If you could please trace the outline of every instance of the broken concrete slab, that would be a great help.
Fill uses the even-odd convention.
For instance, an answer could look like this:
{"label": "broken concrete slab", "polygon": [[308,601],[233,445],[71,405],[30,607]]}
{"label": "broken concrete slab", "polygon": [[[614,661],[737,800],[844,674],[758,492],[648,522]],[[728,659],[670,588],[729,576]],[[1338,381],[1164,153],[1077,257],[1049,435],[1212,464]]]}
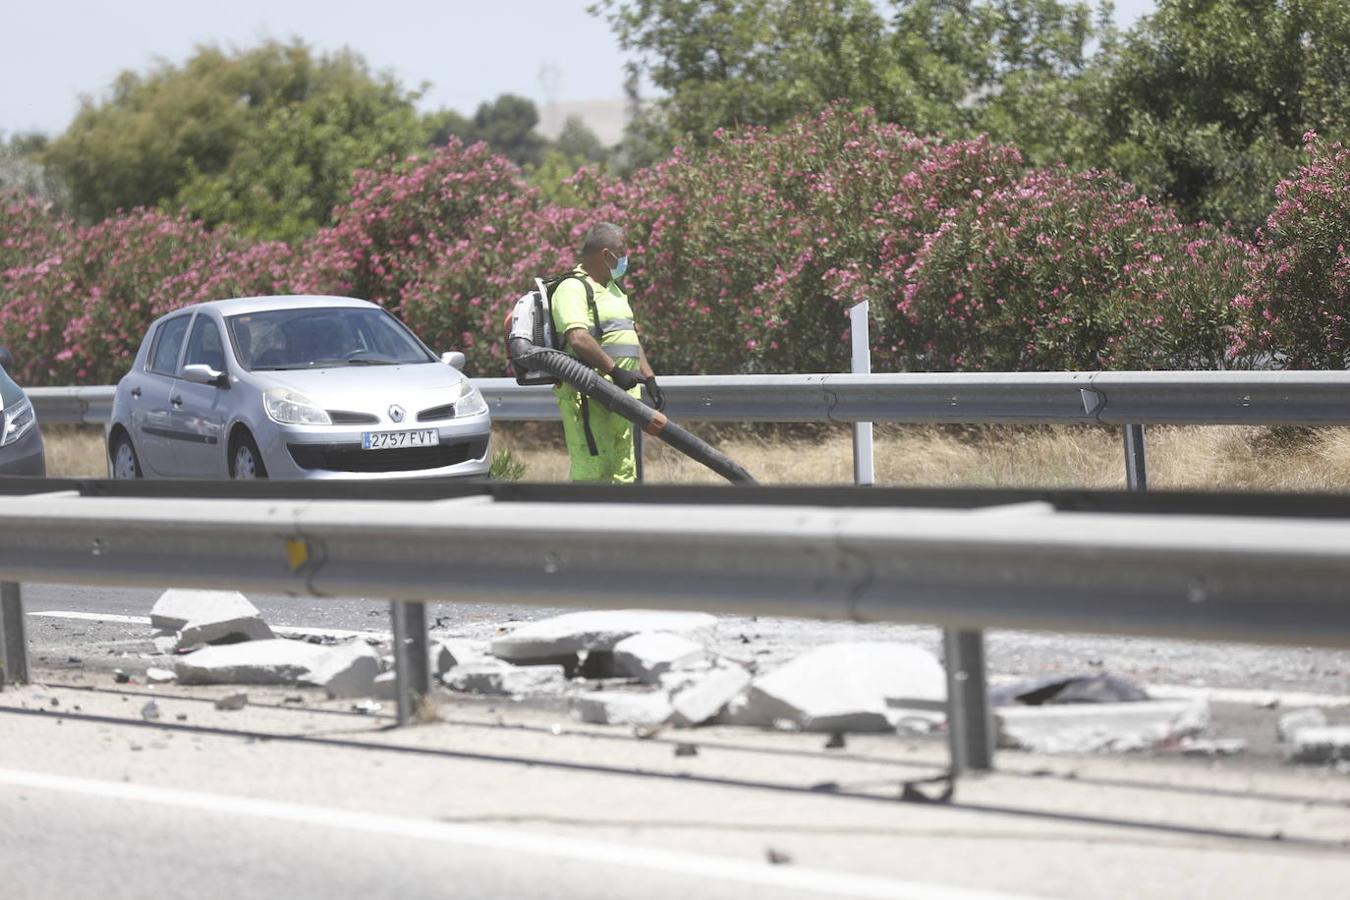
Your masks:
{"label": "broken concrete slab", "polygon": [[450,689],[463,692],[497,696],[521,696],[560,691],[566,684],[563,666],[558,665],[516,666],[496,660],[462,664],[451,669],[444,680],[445,685]]}
{"label": "broken concrete slab", "polygon": [[176,649],[197,645],[269,639],[275,637],[258,610],[242,593],[227,591],[200,591],[172,589],[163,593],[152,608],[151,625],[163,633],[177,632]]}
{"label": "broken concrete slab", "polygon": [[1209,723],[1209,706],[1205,700],[1167,700],[1138,702],[998,707],[994,711],[998,726],[1000,746],[1049,753],[1080,753],[1136,751],[1163,746],[1200,733]]}
{"label": "broken concrete slab", "polygon": [[369,684],[379,669],[379,656],[373,649],[359,641],[347,645],[323,646],[302,641],[274,639],[206,647],[175,659],[174,672],[180,684],[272,684],[276,685],[307,684],[326,686],[332,683],[335,690],[347,690],[348,679]]}
{"label": "broken concrete slab", "polygon": [[372,697],[377,700],[392,701],[397,700],[397,683],[396,672],[392,671],[379,673],[374,680],[372,690]]}
{"label": "broken concrete slab", "polygon": [[345,643],[322,647],[327,653],[320,656],[318,662],[302,680],[324,688],[331,699],[369,697],[373,692],[375,679],[381,672],[382,662],[379,652],[362,639]]}
{"label": "broken concrete slab", "polygon": [[469,663],[486,661],[490,659],[485,646],[461,640],[446,640],[437,644],[433,651],[434,672],[439,675],[443,675],[457,666]]}
{"label": "broken concrete slab", "polygon": [[686,669],[707,659],[707,651],[702,644],[681,636],[664,632],[644,632],[626,638],[615,644],[612,650],[614,668],[619,673],[649,684],[657,683],[663,675],[674,670]]}
{"label": "broken concrete slab", "polygon": [[[708,722],[718,716],[732,700],[742,695],[751,683],[752,675],[741,666],[723,663],[700,671],[671,673],[679,679],[669,693],[673,713],[670,718],[672,723],[681,727],[692,727]],[[668,675],[662,683],[667,684]]]}
{"label": "broken concrete slab", "polygon": [[1106,673],[1066,677],[1057,676],[994,686],[989,691],[991,705],[995,706],[1117,702],[1142,702],[1150,699],[1146,691],[1130,682]]}
{"label": "broken concrete slab", "polygon": [[158,667],[148,667],[146,671],[146,677],[147,683],[154,684],[159,684],[171,682],[175,679],[174,671]]}
{"label": "broken concrete slab", "polygon": [[571,700],[571,708],[574,716],[581,721],[594,724],[645,726],[662,724],[670,718],[673,710],[665,691],[591,691],[575,695]]}
{"label": "broken concrete slab", "polygon": [[1328,722],[1325,712],[1318,708],[1303,708],[1284,713],[1278,718],[1276,727],[1278,739],[1282,742],[1289,743],[1295,743],[1297,733],[1305,728],[1311,727],[1315,728],[1326,727]]}
{"label": "broken concrete slab", "polygon": [[1326,726],[1324,727],[1304,727],[1297,730],[1293,740],[1294,746],[1293,759],[1298,762],[1317,763],[1326,763],[1350,760],[1350,726]]}
{"label": "broken concrete slab", "polygon": [[908,713],[908,708],[937,709],[946,701],[946,674],[934,654],[918,646],[889,642],[859,642],[828,644],[796,658],[785,665],[754,680],[746,696],[746,702],[731,712],[739,724],[771,725],[776,720],[788,720],[809,731],[882,732],[894,730],[894,722]]}
{"label": "broken concrete slab", "polygon": [[712,641],[717,619],[710,614],[633,609],[576,612],[524,624],[508,635],[492,641],[489,652],[497,658],[516,663],[543,662],[559,662],[583,652],[610,652],[621,640],[643,632],[665,632],[705,643]]}

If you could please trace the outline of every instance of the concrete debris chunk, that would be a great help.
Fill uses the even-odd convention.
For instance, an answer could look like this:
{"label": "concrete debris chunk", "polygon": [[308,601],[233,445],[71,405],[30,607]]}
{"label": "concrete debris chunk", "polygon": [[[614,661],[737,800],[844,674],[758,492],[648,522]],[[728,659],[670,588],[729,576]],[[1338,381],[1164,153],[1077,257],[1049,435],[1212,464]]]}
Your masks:
{"label": "concrete debris chunk", "polygon": [[996,686],[989,691],[991,705],[995,706],[1117,702],[1139,702],[1149,700],[1147,692],[1130,682],[1106,673],[1067,677],[1058,676]]}
{"label": "concrete debris chunk", "polygon": [[445,683],[450,689],[463,692],[499,696],[521,696],[560,691],[566,684],[563,667],[559,665],[517,666],[495,660],[476,663],[466,663],[455,667],[449,671]]}
{"label": "concrete debris chunk", "polygon": [[1318,708],[1302,708],[1282,714],[1277,721],[1277,734],[1279,741],[1287,743],[1294,743],[1299,730],[1310,727],[1318,728],[1327,726],[1328,721],[1324,711]]}
{"label": "concrete debris chunk", "polygon": [[322,647],[326,651],[317,665],[312,667],[304,681],[324,688],[330,698],[339,699],[370,697],[374,689],[375,677],[381,673],[382,663],[378,650],[363,640],[354,641]]}
{"label": "concrete debris chunk", "polygon": [[643,632],[665,632],[703,643],[711,642],[718,621],[710,614],[650,610],[579,611],[524,624],[507,635],[493,641],[489,650],[494,657],[516,663],[557,662],[583,652],[612,651],[615,645],[624,639]]}
{"label": "concrete debris chunk", "polygon": [[1181,700],[1029,706],[1008,706],[995,709],[1001,746],[1048,753],[1080,753],[1136,751],[1172,744],[1203,731],[1210,719],[1207,700]]}
{"label": "concrete debris chunk", "polygon": [[159,684],[171,682],[175,679],[175,675],[172,670],[156,667],[148,667],[146,671],[146,679],[149,684]]}
{"label": "concrete debris chunk", "polygon": [[439,642],[433,652],[434,664],[433,670],[437,675],[442,675],[459,665],[485,661],[489,658],[485,648],[481,645],[473,644],[467,641],[453,640]]}
{"label": "concrete debris chunk", "polygon": [[[731,701],[742,695],[751,683],[751,674],[739,665],[724,663],[704,670],[677,674],[683,676],[670,691],[670,699],[673,712],[670,722],[681,727],[690,727],[700,725],[717,717]],[[671,680],[669,675],[663,684]]]}
{"label": "concrete debris chunk", "polygon": [[175,659],[174,672],[180,684],[188,685],[203,684],[310,685],[323,687],[334,697],[368,696],[381,666],[378,652],[361,640],[330,646],[316,645],[307,642],[275,638],[241,643],[206,647]]}
{"label": "concrete debris chunk", "polygon": [[743,705],[732,712],[740,724],[772,725],[775,720],[789,720],[804,730],[826,732],[884,732],[894,730],[896,720],[910,714],[911,708],[939,710],[946,699],[946,675],[935,655],[918,646],[890,642],[834,643],[817,648],[754,680]]}
{"label": "concrete debris chunk", "polygon": [[1310,727],[1299,728],[1294,737],[1294,760],[1300,762],[1317,763],[1340,762],[1350,760],[1350,726]]}
{"label": "concrete debris chunk", "polygon": [[1201,739],[1188,737],[1182,739],[1179,745],[1183,755],[1197,757],[1216,757],[1236,755],[1245,751],[1248,745],[1247,741],[1239,738],[1217,739]]}
{"label": "concrete debris chunk", "polygon": [[248,695],[245,693],[235,693],[223,697],[217,700],[214,705],[216,710],[229,711],[237,711],[244,708],[248,702]]}
{"label": "concrete debris chunk", "polygon": [[644,632],[625,638],[614,645],[612,652],[615,667],[620,674],[635,678],[645,683],[652,684],[658,682],[661,676],[674,670],[685,669],[706,659],[707,653],[703,645],[682,636],[663,632]]}
{"label": "concrete debris chunk", "polygon": [[397,701],[397,684],[396,671],[386,671],[376,676],[373,684],[372,697],[377,700],[392,701]]}
{"label": "concrete debris chunk", "polygon": [[157,701],[151,700],[144,704],[141,710],[141,717],[147,721],[157,721],[160,717],[160,708]]}
{"label": "concrete debris chunk", "polygon": [[667,721],[673,712],[669,699],[663,691],[616,691],[587,691],[571,698],[572,714],[581,721],[594,724],[641,726],[658,725]]}
{"label": "concrete debris chunk", "polygon": [[151,625],[163,633],[178,632],[176,647],[180,649],[199,644],[229,643],[252,640],[264,640],[275,637],[257,609],[242,593],[227,591],[203,591],[172,589],[163,593],[152,608]]}

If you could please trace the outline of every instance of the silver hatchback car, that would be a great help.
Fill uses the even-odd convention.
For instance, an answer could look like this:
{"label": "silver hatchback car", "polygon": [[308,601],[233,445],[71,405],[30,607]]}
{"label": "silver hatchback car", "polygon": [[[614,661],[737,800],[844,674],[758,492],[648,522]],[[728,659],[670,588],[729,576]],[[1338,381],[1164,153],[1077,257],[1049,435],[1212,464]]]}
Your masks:
{"label": "silver hatchback car", "polygon": [[368,301],[342,297],[276,296],[215,301],[184,307],[153,322],[128,373],[118,384],[106,436],[110,477],[349,479],[481,476],[489,472],[490,415],[482,395],[460,371],[463,354],[449,353],[438,359],[399,319]]}

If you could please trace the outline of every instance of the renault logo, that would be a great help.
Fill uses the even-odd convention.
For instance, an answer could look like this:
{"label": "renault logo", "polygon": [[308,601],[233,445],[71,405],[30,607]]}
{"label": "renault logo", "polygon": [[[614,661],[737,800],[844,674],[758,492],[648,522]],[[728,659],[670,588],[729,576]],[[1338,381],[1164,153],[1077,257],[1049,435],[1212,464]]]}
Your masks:
{"label": "renault logo", "polygon": [[401,423],[404,419],[406,414],[404,409],[400,405],[394,404],[389,407],[388,414],[391,420],[396,423]]}

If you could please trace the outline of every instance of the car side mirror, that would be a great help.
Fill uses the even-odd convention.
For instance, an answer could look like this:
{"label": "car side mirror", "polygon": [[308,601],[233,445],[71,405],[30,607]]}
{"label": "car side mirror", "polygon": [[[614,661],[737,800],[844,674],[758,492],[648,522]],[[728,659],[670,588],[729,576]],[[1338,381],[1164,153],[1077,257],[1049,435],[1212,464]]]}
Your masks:
{"label": "car side mirror", "polygon": [[8,347],[0,347],[0,368],[11,370],[14,368],[14,359]]}
{"label": "car side mirror", "polygon": [[225,374],[204,364],[191,364],[184,367],[183,376],[184,380],[195,383],[220,387],[226,386]]}
{"label": "car side mirror", "polygon": [[458,370],[463,370],[466,363],[466,359],[465,354],[459,351],[448,351],[441,354],[440,358],[443,363]]}

